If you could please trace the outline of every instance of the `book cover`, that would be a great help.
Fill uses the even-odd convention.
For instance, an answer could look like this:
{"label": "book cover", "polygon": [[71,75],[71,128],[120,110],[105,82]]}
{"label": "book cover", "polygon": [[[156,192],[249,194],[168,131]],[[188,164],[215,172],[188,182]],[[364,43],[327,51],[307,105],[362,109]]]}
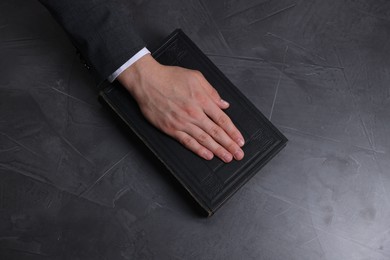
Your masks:
{"label": "book cover", "polygon": [[229,80],[185,34],[182,30],[177,29],[167,38],[159,48],[152,52],[153,57],[162,64],[179,66],[200,71],[221,96],[231,104],[225,112],[231,119],[244,136],[246,142],[243,148],[245,156],[241,161],[226,163],[215,157],[210,161],[205,160],[183,147],[180,143],[163,133],[146,121],[132,96],[117,82],[108,85],[100,92],[99,99],[111,109],[144,143],[168,169],[179,182],[205,211],[209,217],[219,208],[241,187],[252,177],[272,158],[285,146],[287,139]]}

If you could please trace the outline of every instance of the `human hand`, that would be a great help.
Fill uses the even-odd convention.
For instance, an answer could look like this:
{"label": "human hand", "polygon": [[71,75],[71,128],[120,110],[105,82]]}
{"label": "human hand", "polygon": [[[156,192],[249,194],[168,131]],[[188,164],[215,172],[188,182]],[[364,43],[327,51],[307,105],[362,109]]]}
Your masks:
{"label": "human hand", "polygon": [[228,108],[229,104],[221,98],[217,92],[207,81],[200,72],[179,67],[161,65],[150,55],[145,55],[117,77],[119,81],[133,96],[137,102],[143,114],[152,124],[165,133],[177,140],[187,148],[206,160],[211,160],[215,155],[227,163],[234,159],[240,160],[245,156],[241,148],[244,144],[244,138],[228,116],[221,110]]}

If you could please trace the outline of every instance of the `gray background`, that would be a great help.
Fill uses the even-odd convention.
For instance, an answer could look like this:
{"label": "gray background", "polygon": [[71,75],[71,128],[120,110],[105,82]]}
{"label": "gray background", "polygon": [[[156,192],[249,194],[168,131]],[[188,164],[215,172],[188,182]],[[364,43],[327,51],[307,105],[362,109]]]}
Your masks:
{"label": "gray background", "polygon": [[199,217],[159,162],[133,137],[119,126],[108,112],[97,101],[96,83],[88,71],[83,67],[65,34],[37,1],[2,0],[0,4],[0,259],[311,259],[390,259],[390,87],[390,2],[386,0],[285,0],[259,1],[247,0],[129,1],[128,7],[133,13],[134,22],[149,45],[154,43],[180,26],[237,86],[290,140],[286,148],[237,193],[216,215],[208,219]]}

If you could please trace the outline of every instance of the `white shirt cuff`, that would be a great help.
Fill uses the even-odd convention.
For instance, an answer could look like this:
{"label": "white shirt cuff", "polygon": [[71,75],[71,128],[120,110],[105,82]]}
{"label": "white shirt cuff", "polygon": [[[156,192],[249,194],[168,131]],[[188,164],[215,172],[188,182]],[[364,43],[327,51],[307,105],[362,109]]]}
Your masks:
{"label": "white shirt cuff", "polygon": [[145,47],[142,49],[133,56],[126,62],[121,66],[113,73],[107,78],[109,82],[113,82],[122,72],[145,55],[148,54],[150,54],[150,51]]}

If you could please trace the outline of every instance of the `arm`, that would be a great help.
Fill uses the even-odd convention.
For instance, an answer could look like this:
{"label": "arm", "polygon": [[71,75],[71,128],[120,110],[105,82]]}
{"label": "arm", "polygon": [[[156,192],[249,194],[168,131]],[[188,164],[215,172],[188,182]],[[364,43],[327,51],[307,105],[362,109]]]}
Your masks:
{"label": "arm", "polygon": [[102,79],[106,79],[118,68],[146,45],[140,38],[132,26],[132,20],[130,14],[125,7],[120,1],[114,0],[107,1],[101,0],[39,0],[50,12],[67,33],[76,47],[91,66],[98,72],[98,76]]}
{"label": "arm", "polygon": [[[241,160],[244,154],[241,148],[244,144],[244,140],[241,134],[223,110],[230,106],[227,102],[222,100],[216,91],[199,72],[177,67],[161,65],[149,55],[145,55],[121,73],[118,77],[119,82],[132,94],[138,103],[145,117],[154,125],[165,133],[179,141],[186,147],[204,159],[211,160],[215,154],[226,163],[234,159]],[[132,27],[129,16],[117,1],[104,1],[100,0],[86,1],[78,1],[40,0],[67,31],[74,43],[96,69],[102,78],[106,78],[144,46]]]}

